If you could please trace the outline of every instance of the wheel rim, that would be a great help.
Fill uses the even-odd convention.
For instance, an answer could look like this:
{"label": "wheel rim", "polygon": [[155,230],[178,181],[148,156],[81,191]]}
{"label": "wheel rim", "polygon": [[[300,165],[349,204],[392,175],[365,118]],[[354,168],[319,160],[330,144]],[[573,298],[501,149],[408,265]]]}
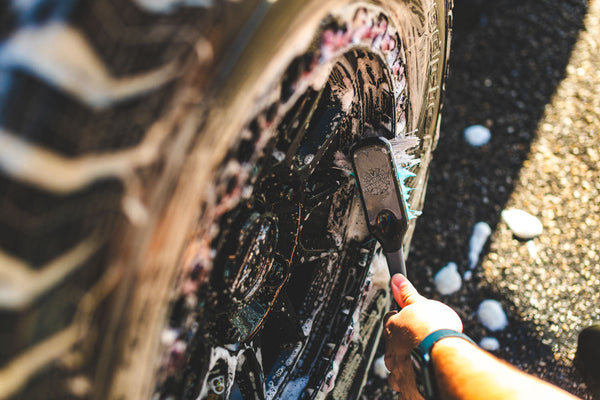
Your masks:
{"label": "wheel rim", "polygon": [[[376,51],[360,42],[323,57],[329,40],[343,30],[336,20],[319,34],[320,52],[301,55],[291,64],[282,81],[280,100],[252,120],[238,147],[232,151],[217,180],[225,188],[214,202],[223,207],[213,213],[212,233],[204,231],[193,238],[183,258],[183,272],[169,322],[162,339],[164,350],[155,398],[234,398],[255,399],[324,397],[334,386],[340,365],[359,335],[361,315],[375,308],[378,316],[389,300],[385,285],[373,285],[379,279],[369,267],[377,257],[375,241],[369,237],[356,193],[354,180],[346,157],[350,148],[360,137],[404,135],[407,109],[406,79],[401,48],[391,51]],[[310,85],[302,86],[298,76],[318,63],[330,63],[327,83],[315,89]],[[359,8],[354,11],[353,24],[365,10],[365,20],[381,22],[383,13],[376,14],[370,9]],[[387,28],[389,37],[398,37],[393,29]]]}

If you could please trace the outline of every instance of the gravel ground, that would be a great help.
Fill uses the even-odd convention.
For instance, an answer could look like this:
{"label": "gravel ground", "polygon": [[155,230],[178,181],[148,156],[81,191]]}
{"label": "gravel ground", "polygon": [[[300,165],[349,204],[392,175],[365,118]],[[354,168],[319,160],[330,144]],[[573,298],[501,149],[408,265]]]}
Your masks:
{"label": "gravel ground", "polygon": [[[496,355],[583,398],[592,398],[572,367],[578,332],[600,318],[600,182],[598,168],[600,164],[600,0],[533,0],[525,1],[501,0],[486,3],[481,20],[468,31],[455,32],[441,138],[434,158],[424,213],[419,220],[408,265],[409,276],[422,293],[451,305],[463,318],[466,333],[478,341],[485,336],[495,336],[501,343]],[[470,281],[466,281],[457,293],[447,296],[436,294],[432,276],[450,261],[457,262],[460,273],[466,271],[469,240],[474,224],[479,221],[488,222],[493,231]],[[544,232],[529,243],[516,239],[500,217],[501,210],[517,207],[536,216],[543,222]],[[500,301],[509,318],[509,327],[499,332],[489,332],[478,320],[475,313],[481,301],[490,298]],[[480,148],[468,147],[462,136],[463,129],[472,124],[486,125],[493,133],[490,143]],[[390,399],[395,397],[383,379],[371,376],[363,399]]]}

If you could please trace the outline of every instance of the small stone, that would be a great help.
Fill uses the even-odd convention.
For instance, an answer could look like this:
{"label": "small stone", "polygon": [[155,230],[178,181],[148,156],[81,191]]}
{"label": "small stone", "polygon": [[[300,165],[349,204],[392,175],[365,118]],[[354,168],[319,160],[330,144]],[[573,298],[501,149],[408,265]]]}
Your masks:
{"label": "small stone", "polygon": [[463,275],[463,280],[466,281],[470,281],[472,278],[472,272],[471,270],[467,270]]}
{"label": "small stone", "polygon": [[535,242],[532,240],[528,240],[527,243],[527,247],[529,254],[532,259],[537,259],[538,257],[537,248]]}
{"label": "small stone", "polygon": [[508,324],[507,316],[502,308],[501,304],[495,300],[487,299],[482,302],[479,306],[477,313],[479,319],[483,325],[487,328],[492,331],[498,331],[504,329]]}
{"label": "small stone", "polygon": [[543,226],[540,220],[536,217],[520,209],[509,209],[501,212],[501,218],[508,226],[515,236],[521,239],[527,240],[539,236],[543,230]]}
{"label": "small stone", "polygon": [[497,351],[500,347],[499,341],[494,337],[485,337],[483,338],[482,338],[479,344],[480,347],[488,351]]}
{"label": "small stone", "polygon": [[434,277],[434,281],[437,290],[440,294],[444,295],[448,295],[453,293],[457,291],[461,288],[462,284],[462,280],[460,275],[457,270],[457,264],[453,262],[449,262],[446,266],[439,270]]}
{"label": "small stone", "polygon": [[482,125],[474,125],[466,128],[463,133],[464,137],[468,144],[474,147],[480,147],[486,144],[490,141],[491,137],[491,133],[489,129]]}

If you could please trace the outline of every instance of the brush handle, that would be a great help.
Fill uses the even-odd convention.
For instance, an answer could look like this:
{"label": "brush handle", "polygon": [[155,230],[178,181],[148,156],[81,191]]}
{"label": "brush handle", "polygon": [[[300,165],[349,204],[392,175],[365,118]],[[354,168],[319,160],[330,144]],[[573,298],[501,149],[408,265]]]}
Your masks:
{"label": "brush handle", "polygon": [[400,249],[394,252],[384,252],[387,262],[390,273],[390,275],[395,275],[393,274],[399,273],[407,277],[405,262],[402,247]]}

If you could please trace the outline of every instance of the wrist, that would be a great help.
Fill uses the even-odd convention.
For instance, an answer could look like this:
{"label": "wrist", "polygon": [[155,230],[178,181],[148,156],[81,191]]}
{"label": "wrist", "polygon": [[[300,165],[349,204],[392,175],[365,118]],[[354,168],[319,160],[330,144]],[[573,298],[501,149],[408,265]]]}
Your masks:
{"label": "wrist", "polygon": [[460,337],[452,337],[448,336],[436,342],[430,351],[431,362],[437,378],[441,374],[443,374],[448,364],[447,362],[449,359],[454,360],[458,360],[461,354],[467,354],[475,345],[475,348],[480,348],[472,341],[465,340]]}
{"label": "wrist", "polygon": [[435,374],[439,379],[439,375],[444,373],[444,371],[448,365],[447,360],[450,359],[455,360],[459,359],[460,354],[465,354],[469,352],[469,350],[473,348],[474,343],[458,337],[446,337],[437,342],[431,349],[430,352],[431,361]]}
{"label": "wrist", "polygon": [[417,388],[423,397],[427,400],[433,399],[439,397],[439,390],[437,382],[437,373],[434,361],[435,356],[433,352],[440,342],[450,342],[450,340],[459,341],[469,345],[475,344],[469,337],[457,331],[449,329],[441,329],[428,334],[421,342],[411,353],[411,360],[415,374]]}
{"label": "wrist", "polygon": [[469,379],[465,378],[463,374],[468,372],[471,368],[471,360],[476,364],[478,373],[484,369],[486,364],[484,360],[480,358],[479,347],[461,338],[453,337],[447,337],[437,343],[431,350],[431,361],[437,387],[439,399],[466,398],[483,398],[478,396],[472,397],[464,397],[464,391],[469,384],[465,382],[471,382],[472,377],[469,373]]}

